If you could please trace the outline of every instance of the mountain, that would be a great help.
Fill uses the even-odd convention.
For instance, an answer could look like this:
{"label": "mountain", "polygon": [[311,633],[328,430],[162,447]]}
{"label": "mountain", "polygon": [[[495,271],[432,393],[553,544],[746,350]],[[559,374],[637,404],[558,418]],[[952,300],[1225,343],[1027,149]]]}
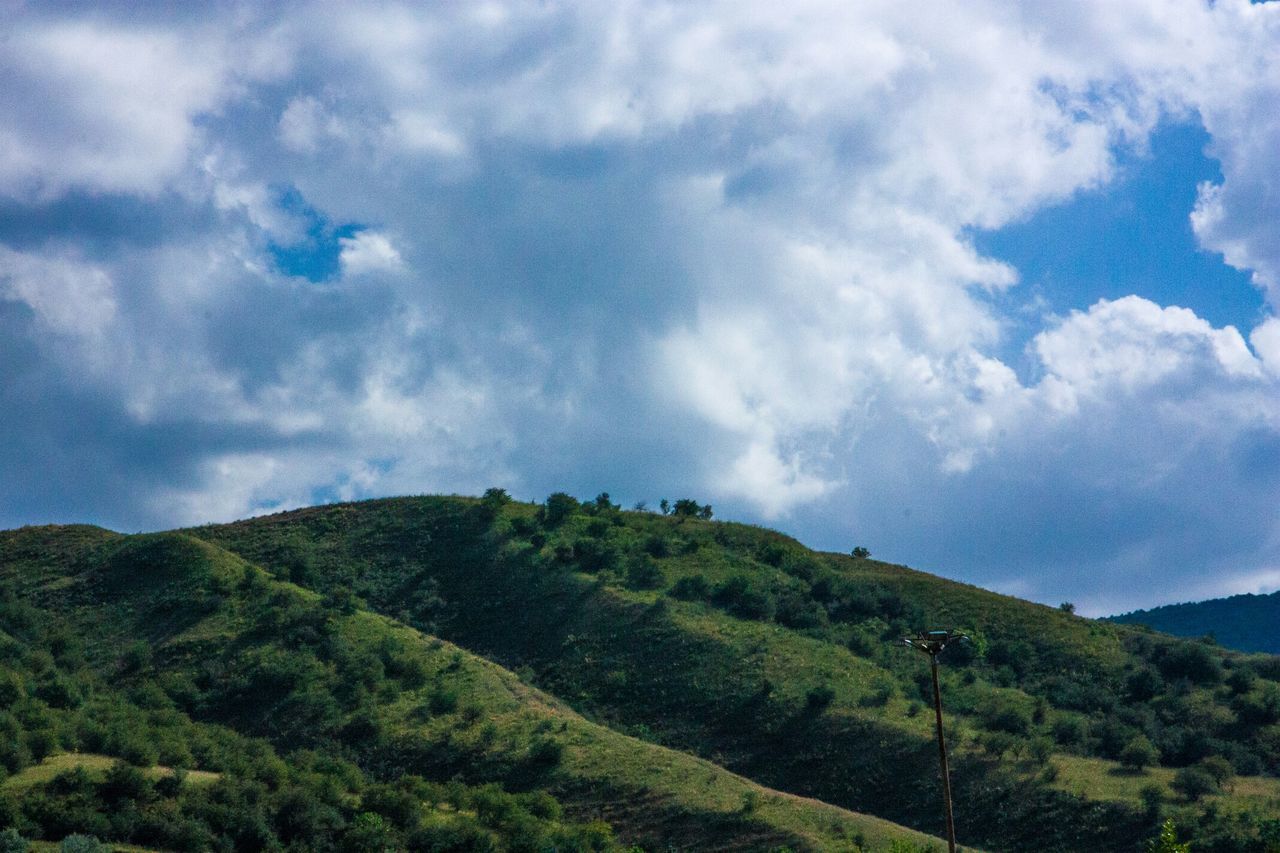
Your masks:
{"label": "mountain", "polygon": [[[481,849],[427,845],[432,831],[484,833],[493,849],[520,849],[520,837],[551,839],[560,848],[881,850],[940,849],[941,822],[928,664],[899,638],[932,625],[963,629],[973,641],[948,648],[941,660],[958,834],[969,850],[1133,851],[1171,818],[1196,851],[1257,851],[1280,843],[1280,657],[1243,654],[1126,625],[1090,620],[869,558],[814,552],[777,531],[699,518],[695,501],[678,501],[679,513],[623,512],[604,495],[584,503],[560,493],[535,506],[490,489],[483,498],[415,497],[326,506],[171,533],[126,537],[93,528],[31,528],[0,534],[0,589],[20,619],[0,610],[0,629],[17,648],[0,657],[24,662],[12,677],[21,710],[0,718],[25,749],[0,785],[0,819],[50,838],[96,826],[87,815],[173,811],[217,844],[233,837],[207,801],[229,785],[257,791],[255,819],[263,834],[324,850],[375,831],[409,849]],[[121,786],[95,775],[115,756],[145,770],[148,793],[130,811],[105,807]],[[86,738],[100,698],[150,734],[131,739]],[[199,744],[213,737],[230,751],[263,750],[283,782],[264,780]],[[46,803],[71,789],[86,802],[82,823],[54,820]],[[96,835],[179,849],[136,823]],[[47,765],[93,755],[75,785]],[[326,815],[294,829],[294,810],[314,800]],[[219,776],[187,777],[173,797],[172,766]],[[164,752],[128,753],[122,743],[171,743]]]}
{"label": "mountain", "polygon": [[1125,624],[1144,624],[1156,630],[1182,637],[1200,637],[1211,636],[1221,645],[1242,651],[1280,654],[1280,591],[1265,595],[1246,594],[1198,602],[1169,605],[1108,617],[1112,621]]}

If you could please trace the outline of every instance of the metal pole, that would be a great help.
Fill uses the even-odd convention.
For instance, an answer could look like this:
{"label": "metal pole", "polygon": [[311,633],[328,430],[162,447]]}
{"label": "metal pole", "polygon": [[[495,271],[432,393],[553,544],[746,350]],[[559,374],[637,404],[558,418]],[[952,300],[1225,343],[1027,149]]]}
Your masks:
{"label": "metal pole", "polygon": [[956,845],[948,764],[943,729],[942,711],[937,660],[937,654],[930,654],[938,746],[939,750],[947,835],[949,853],[956,853]]}

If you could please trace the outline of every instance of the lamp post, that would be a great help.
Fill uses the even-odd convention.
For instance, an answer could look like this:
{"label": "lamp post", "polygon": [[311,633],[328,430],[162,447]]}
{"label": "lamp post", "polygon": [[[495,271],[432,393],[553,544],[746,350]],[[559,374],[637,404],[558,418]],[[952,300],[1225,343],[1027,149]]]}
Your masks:
{"label": "lamp post", "polygon": [[948,764],[944,735],[937,658],[949,643],[968,639],[965,635],[947,630],[932,630],[923,632],[913,637],[902,638],[905,644],[928,655],[930,659],[938,746],[939,752],[948,845],[948,853],[956,853],[956,844]]}

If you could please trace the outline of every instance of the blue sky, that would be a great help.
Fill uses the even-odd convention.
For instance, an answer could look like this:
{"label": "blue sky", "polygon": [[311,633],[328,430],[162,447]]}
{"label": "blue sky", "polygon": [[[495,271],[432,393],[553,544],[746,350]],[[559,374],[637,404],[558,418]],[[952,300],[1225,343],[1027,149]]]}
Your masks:
{"label": "blue sky", "polygon": [[606,491],[626,503],[693,496],[727,517],[779,527],[822,549],[868,545],[876,555],[1048,603],[1071,599],[1089,614],[1280,586],[1280,169],[1280,5],[1241,2],[979,2],[923,15],[900,3],[511,3],[476,4],[98,4],[92,13],[52,4],[9,4],[0,64],[0,526],[83,520],[129,531],[229,519],[322,501],[504,487],[522,499]]}

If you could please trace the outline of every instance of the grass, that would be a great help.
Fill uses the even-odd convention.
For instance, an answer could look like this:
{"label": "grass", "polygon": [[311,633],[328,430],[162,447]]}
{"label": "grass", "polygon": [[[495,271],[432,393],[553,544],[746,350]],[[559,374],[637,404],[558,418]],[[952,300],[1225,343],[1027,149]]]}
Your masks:
{"label": "grass", "polygon": [[[50,782],[61,773],[79,768],[84,770],[95,781],[101,781],[118,759],[110,756],[92,753],[71,752],[55,754],[47,757],[39,763],[28,767],[0,782],[0,790],[19,791]],[[190,784],[209,784],[218,779],[221,774],[207,771],[187,770],[186,781]],[[158,766],[140,768],[145,775],[153,780],[172,776],[175,772],[174,768]]]}
{"label": "grass", "polygon": [[[1066,791],[1085,792],[1092,799],[1122,802],[1136,806],[1142,805],[1141,791],[1148,786],[1157,786],[1168,803],[1186,802],[1173,788],[1171,784],[1177,771],[1171,768],[1151,767],[1139,772],[1129,771],[1112,761],[1068,755],[1056,755],[1051,761],[1059,771],[1054,786]],[[1229,779],[1225,791],[1204,797],[1203,802],[1226,812],[1254,810],[1264,814],[1280,814],[1280,779],[1272,777],[1242,776]]]}

